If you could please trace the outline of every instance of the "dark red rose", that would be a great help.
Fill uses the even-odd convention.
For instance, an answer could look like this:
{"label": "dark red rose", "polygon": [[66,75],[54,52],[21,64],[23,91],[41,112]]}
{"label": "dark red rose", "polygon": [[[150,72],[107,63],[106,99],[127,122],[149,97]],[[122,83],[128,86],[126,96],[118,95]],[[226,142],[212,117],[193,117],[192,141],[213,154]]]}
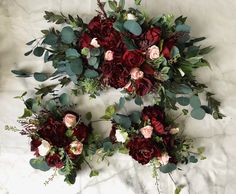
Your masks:
{"label": "dark red rose", "polygon": [[161,135],[166,134],[168,133],[165,131],[165,128],[163,124],[164,123],[162,123],[155,118],[152,118],[151,120],[151,124],[153,127],[156,133]]}
{"label": "dark red rose", "polygon": [[73,129],[74,131],[73,135],[77,137],[75,138],[79,139],[77,140],[82,142],[84,141],[87,141],[90,130],[89,127],[88,127],[83,123],[81,123],[77,125],[76,128]]}
{"label": "dark red rose", "polygon": [[170,39],[164,42],[163,48],[161,53],[162,53],[163,56],[168,59],[171,57],[171,51],[176,42],[177,41],[173,38]]}
{"label": "dark red rose", "polygon": [[145,36],[145,40],[147,40],[150,46],[151,46],[159,42],[160,41],[161,29],[158,27],[152,27],[154,28],[150,28],[146,33]]}
{"label": "dark red rose", "polygon": [[144,63],[141,68],[141,70],[145,73],[143,74],[150,75],[154,75],[155,74],[155,70],[149,65],[150,64]]}
{"label": "dark red rose", "polygon": [[142,119],[145,121],[153,119],[151,118],[155,118],[159,121],[163,123],[165,118],[165,116],[163,108],[161,108],[161,107],[157,105],[152,105],[154,106],[148,106],[144,107],[143,111],[142,112]]}
{"label": "dark red rose", "polygon": [[116,141],[116,135],[115,137],[116,131],[116,126],[114,125],[112,125],[112,131],[111,129],[109,137],[112,143],[115,143]]}
{"label": "dark red rose", "polygon": [[151,90],[153,86],[152,82],[148,79],[147,78],[143,78],[135,81],[136,94],[140,96],[143,96],[149,93]]}
{"label": "dark red rose", "polygon": [[60,160],[60,156],[58,154],[54,153],[55,154],[46,156],[46,161],[48,165],[49,166],[51,167],[62,168],[64,165],[61,159]]}
{"label": "dark red rose", "polygon": [[105,62],[101,65],[100,69],[103,75],[102,80],[103,78],[103,83],[104,85],[108,85],[115,88],[122,88],[128,83],[129,79],[129,73],[124,66],[120,63],[114,60],[112,61],[103,61]]}
{"label": "dark red rose", "polygon": [[137,137],[132,140],[128,142],[127,146],[129,149],[129,155],[131,155],[133,159],[137,160],[140,163],[144,165],[145,164],[146,164],[155,157],[157,157],[161,155],[161,153],[157,146],[150,138],[148,139]]}
{"label": "dark red rose", "polygon": [[128,50],[124,53],[123,58],[123,62],[128,70],[130,71],[132,68],[139,67],[144,63],[145,59],[143,56],[142,51],[138,50],[130,51]]}
{"label": "dark red rose", "polygon": [[38,157],[39,155],[40,157],[38,147],[40,146],[42,142],[41,141],[41,140],[33,138],[32,139],[30,145],[31,143],[31,151],[36,153],[33,154]]}
{"label": "dark red rose", "polygon": [[92,48],[92,46],[90,44],[91,40],[92,40],[90,36],[85,32],[83,33],[82,34],[79,41],[79,48],[81,49],[87,47],[88,48]]}
{"label": "dark red rose", "polygon": [[52,145],[58,147],[64,147],[70,144],[70,140],[69,139],[65,134],[67,130],[67,128],[63,122],[55,120],[53,117],[49,117],[48,119],[42,126],[38,132],[41,138],[42,138],[46,140]]}

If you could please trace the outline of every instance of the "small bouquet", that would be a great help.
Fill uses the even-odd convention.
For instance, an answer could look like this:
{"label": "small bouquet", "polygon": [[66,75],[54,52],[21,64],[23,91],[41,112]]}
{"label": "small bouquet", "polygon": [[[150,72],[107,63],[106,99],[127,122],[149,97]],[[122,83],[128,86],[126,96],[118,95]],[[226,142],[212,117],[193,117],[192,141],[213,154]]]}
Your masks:
{"label": "small bouquet", "polygon": [[[24,101],[23,97],[26,93],[21,96],[17,97],[22,99],[27,107],[24,110],[24,114],[19,118],[18,122],[22,125],[23,129],[19,131],[21,135],[26,135],[31,139],[30,146],[32,151],[36,157],[30,160],[30,164],[33,168],[38,169],[43,171],[47,171],[52,168],[56,171],[65,176],[65,181],[71,184],[74,184],[77,173],[77,171],[81,169],[81,164],[86,163],[91,169],[90,176],[96,176],[99,172],[92,168],[87,159],[91,160],[91,157],[96,154],[96,149],[99,149],[100,141],[99,137],[93,133],[93,130],[91,124],[87,125],[83,122],[80,115],[74,111],[72,106],[65,105],[65,103],[69,103],[68,96],[64,93],[58,98],[42,102],[42,100],[37,98],[30,98]],[[92,146],[94,151],[90,151]],[[44,182],[48,184],[48,181]],[[7,128],[10,129],[9,125]]]}

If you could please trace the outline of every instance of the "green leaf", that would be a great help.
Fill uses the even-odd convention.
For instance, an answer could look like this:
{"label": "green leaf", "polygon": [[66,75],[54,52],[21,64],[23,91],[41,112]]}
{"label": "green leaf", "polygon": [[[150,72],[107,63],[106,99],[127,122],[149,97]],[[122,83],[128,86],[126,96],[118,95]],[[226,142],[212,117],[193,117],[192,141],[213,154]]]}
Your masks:
{"label": "green leaf", "polygon": [[162,74],[167,74],[169,72],[170,68],[171,67],[163,67],[161,71]]}
{"label": "green leaf", "polygon": [[136,50],[137,48],[137,47],[132,39],[129,38],[125,36],[123,36],[123,40],[128,50]]}
{"label": "green leaf", "polygon": [[64,94],[60,95],[59,100],[62,105],[67,106],[68,106],[70,102],[70,99],[68,95],[69,94],[63,93]]}
{"label": "green leaf", "polygon": [[140,123],[140,121],[141,113],[139,111],[135,111],[131,113],[130,118],[133,123],[138,123],[136,124]]}
{"label": "green leaf", "polygon": [[120,0],[119,2],[119,6],[120,10],[123,10],[125,5],[125,0]]}
{"label": "green leaf", "polygon": [[127,20],[126,22],[125,20],[124,27],[124,28],[133,34],[137,36],[141,35],[142,31],[142,28],[141,27],[136,21],[132,20]]}
{"label": "green leaf", "polygon": [[26,78],[27,77],[31,77],[31,73],[25,72],[27,71],[19,70],[12,70],[10,71],[18,77]]}
{"label": "green leaf", "polygon": [[35,72],[33,75],[35,80],[40,82],[44,82],[45,81],[49,78],[47,74],[45,73],[41,73]]}
{"label": "green leaf", "polygon": [[41,57],[43,54],[45,49],[42,47],[36,47],[33,52],[34,55],[38,57]]}
{"label": "green leaf", "polygon": [[215,48],[213,47],[210,46],[206,47],[202,49],[201,48],[199,54],[202,55],[204,55],[209,53]]}
{"label": "green leaf", "polygon": [[172,58],[174,58],[180,55],[180,53],[178,47],[174,46],[173,48],[172,46],[171,53]]}
{"label": "green leaf", "polygon": [[45,63],[48,62],[49,56],[49,51],[46,51],[44,55],[44,61]]}
{"label": "green leaf", "polygon": [[114,11],[118,10],[117,9],[117,2],[113,0],[109,0],[108,3],[110,8]]}
{"label": "green leaf", "polygon": [[93,68],[97,69],[99,64],[98,65],[98,61],[97,57],[90,57],[88,60],[89,65],[95,67]]}
{"label": "green leaf", "polygon": [[72,28],[68,26],[67,26],[63,28],[61,32],[61,38],[63,43],[70,44],[74,41],[76,37],[75,38],[75,34]]}
{"label": "green leaf", "polygon": [[199,108],[201,106],[201,102],[198,96],[195,95],[191,97],[190,100],[190,104],[192,108]]}
{"label": "green leaf", "polygon": [[189,162],[193,163],[197,163],[198,161],[198,159],[194,156],[193,155],[189,157]]}
{"label": "green leaf", "polygon": [[35,39],[27,43],[25,44],[29,46],[31,45],[37,40]]}
{"label": "green leaf", "polygon": [[76,49],[75,49],[70,48],[66,50],[66,57],[71,59],[78,58],[80,55]]}
{"label": "green leaf", "polygon": [[50,168],[45,161],[41,158],[37,159],[31,159],[29,163],[30,163],[31,166],[35,169],[37,169],[43,171],[48,171]]}
{"label": "green leaf", "polygon": [[135,104],[139,106],[143,105],[143,102],[141,97],[140,96],[136,96],[135,100]]}
{"label": "green leaf", "polygon": [[113,144],[110,142],[104,142],[103,144],[103,148],[105,152],[111,151],[113,148]]}
{"label": "green leaf", "polygon": [[181,84],[177,86],[176,91],[177,89],[178,94],[188,94],[192,93],[192,89],[188,86],[184,84]]}
{"label": "green leaf", "polygon": [[179,97],[175,99],[177,100],[177,101],[180,105],[184,106],[188,106],[190,102],[189,98],[187,97]]}
{"label": "green leaf", "polygon": [[138,5],[140,5],[142,0],[135,0],[135,4]]}
{"label": "green leaf", "polygon": [[176,26],[176,31],[179,32],[184,32],[189,33],[191,29],[191,27],[187,25],[183,24],[180,24]]}
{"label": "green leaf", "polygon": [[160,167],[160,171],[164,173],[169,173],[175,170],[177,167],[176,165],[172,163],[168,163],[168,164],[161,166]]}
{"label": "green leaf", "polygon": [[90,121],[92,118],[92,113],[91,112],[87,112],[86,115],[85,115],[87,120]]}
{"label": "green leaf", "polygon": [[113,23],[113,28],[118,31],[121,32],[125,32],[124,26],[122,25],[125,25],[121,22],[117,21]]}
{"label": "green leaf", "polygon": [[95,78],[99,76],[98,72],[94,70],[87,69],[84,74],[85,77],[90,78]]}
{"label": "green leaf", "polygon": [[105,111],[105,115],[102,117],[100,118],[107,120],[111,119],[113,115],[116,111],[116,106],[115,105],[111,105],[107,107]]}
{"label": "green leaf", "polygon": [[91,177],[100,175],[98,174],[100,173],[96,170],[91,170],[89,177],[90,176]]}
{"label": "green leaf", "polygon": [[101,55],[101,52],[99,48],[93,48],[90,50],[90,54],[92,57],[96,57]]}
{"label": "green leaf", "polygon": [[126,128],[124,129],[129,129],[131,125],[131,121],[129,117],[124,115],[119,115],[117,114],[113,116],[113,118],[116,122],[117,123],[121,125],[121,127]]}
{"label": "green leaf", "polygon": [[82,55],[87,56],[88,55],[90,51],[88,47],[87,49],[86,47],[82,49],[81,52]]}
{"label": "green leaf", "polygon": [[32,111],[26,108],[25,107],[23,115],[20,117],[18,118],[25,118],[33,116],[32,115]]}
{"label": "green leaf", "polygon": [[46,108],[51,112],[55,112],[57,108],[57,106],[55,100],[49,100],[46,105]]}
{"label": "green leaf", "polygon": [[74,74],[79,75],[83,72],[83,68],[82,61],[79,57],[78,59],[74,60],[69,63],[70,69]]}
{"label": "green leaf", "polygon": [[124,107],[125,103],[125,98],[123,97],[122,96],[119,100],[118,108],[121,109]]}
{"label": "green leaf", "polygon": [[174,194],[180,194],[181,190],[185,187],[182,185],[180,185],[176,187],[175,192]]}
{"label": "green leaf", "polygon": [[54,33],[50,32],[50,33],[46,35],[45,39],[43,41],[44,44],[53,45],[55,45],[57,43],[58,39],[58,38]]}
{"label": "green leaf", "polygon": [[33,51],[34,50],[32,50],[31,50],[27,52],[23,55],[26,56],[30,55]]}
{"label": "green leaf", "polygon": [[205,111],[201,108],[196,108],[191,111],[191,116],[196,119],[198,120],[202,120],[205,116]]}

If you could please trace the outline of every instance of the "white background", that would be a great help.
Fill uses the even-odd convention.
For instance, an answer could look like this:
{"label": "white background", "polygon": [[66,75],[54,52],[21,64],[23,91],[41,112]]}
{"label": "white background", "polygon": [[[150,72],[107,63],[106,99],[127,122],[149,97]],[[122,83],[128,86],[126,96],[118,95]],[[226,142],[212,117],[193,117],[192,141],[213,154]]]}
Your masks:
{"label": "white background", "polygon": [[[41,36],[40,30],[50,27],[43,18],[43,11],[47,10],[80,15],[87,19],[95,14],[96,0],[0,0],[0,130],[0,194],[27,194],[31,193],[38,194],[55,194],[108,194],[112,193],[121,194],[149,194],[156,193],[155,181],[152,177],[150,168],[139,165],[128,156],[118,154],[110,160],[111,166],[99,165],[100,176],[91,179],[88,177],[89,171],[86,167],[78,175],[76,185],[70,186],[63,182],[63,177],[57,176],[46,188],[43,183],[52,175],[53,171],[46,173],[40,172],[31,168],[28,162],[33,156],[29,149],[28,138],[3,130],[6,124],[16,125],[16,118],[22,114],[23,104],[12,97],[22,93],[26,90],[31,91],[38,84],[31,78],[25,80],[16,78],[11,74],[10,70],[24,67],[38,71],[48,68],[48,64],[43,64],[43,60],[34,56],[24,57],[24,53],[29,50],[24,43]],[[205,36],[209,38],[202,44],[215,46],[214,51],[206,57],[212,65],[212,70],[205,68],[197,71],[198,80],[208,85],[211,91],[217,94],[216,98],[222,102],[222,111],[228,116],[224,120],[216,121],[209,116],[201,121],[196,121],[188,117],[182,120],[185,125],[185,133],[195,139],[196,144],[206,147],[207,160],[184,167],[182,172],[175,172],[173,176],[178,183],[186,185],[182,193],[200,194],[234,194],[236,190],[236,136],[235,108],[236,104],[235,96],[236,92],[236,19],[236,1],[232,0],[145,0],[142,7],[153,16],[162,14],[162,13],[188,16],[188,22],[192,27],[192,35],[196,37]],[[110,91],[105,93],[97,100],[89,101],[86,96],[75,99],[79,105],[78,109],[84,114],[90,109],[98,119],[101,116],[106,105],[119,100],[119,92]],[[173,185],[168,175],[160,175],[161,190],[163,194],[173,193]],[[110,126],[100,122],[95,130],[101,131],[106,135]],[[132,0],[127,0],[129,5],[134,5]]]}

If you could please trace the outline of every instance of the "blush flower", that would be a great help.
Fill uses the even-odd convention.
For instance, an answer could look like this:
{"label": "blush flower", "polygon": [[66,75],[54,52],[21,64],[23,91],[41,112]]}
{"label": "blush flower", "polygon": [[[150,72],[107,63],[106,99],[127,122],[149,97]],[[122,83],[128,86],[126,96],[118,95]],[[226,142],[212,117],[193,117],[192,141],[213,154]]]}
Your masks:
{"label": "blush flower", "polygon": [[143,71],[140,71],[140,69],[136,67],[136,68],[131,69],[130,76],[131,74],[131,78],[135,80],[142,79],[144,75]]}
{"label": "blush flower", "polygon": [[171,129],[170,130],[170,134],[174,135],[178,133],[179,132],[179,128],[173,128]]}
{"label": "blush flower", "polygon": [[46,156],[49,152],[51,148],[51,146],[48,141],[44,140],[42,140],[41,144],[38,148],[38,152],[40,156]]}
{"label": "blush flower", "polygon": [[149,126],[146,126],[140,129],[140,131],[144,137],[145,138],[151,138],[153,130],[153,127],[148,125]]}
{"label": "blush flower", "polygon": [[73,141],[70,145],[70,151],[75,155],[80,155],[82,153],[83,149],[83,144],[81,142],[77,141]]}
{"label": "blush flower", "polygon": [[146,53],[148,53],[148,57],[152,60],[159,58],[160,54],[159,48],[155,45],[152,46],[148,48],[148,52]]}
{"label": "blush flower", "polygon": [[169,153],[164,153],[159,157],[158,158],[159,162],[163,165],[164,165],[168,164],[170,157],[168,154]]}
{"label": "blush flower", "polygon": [[132,20],[136,21],[137,20],[136,16],[130,13],[128,13],[127,16],[127,20]]}
{"label": "blush flower", "polygon": [[77,120],[77,116],[73,114],[67,113],[69,114],[66,114],[63,120],[63,121],[67,128],[68,127],[69,128],[75,126],[75,125],[77,121],[75,120]]}
{"label": "blush flower", "polygon": [[106,51],[105,54],[104,59],[107,61],[112,61],[114,57],[114,52],[110,50]]}
{"label": "blush flower", "polygon": [[115,137],[116,137],[116,141],[118,142],[125,143],[125,142],[128,137],[128,133],[121,130],[116,130]]}
{"label": "blush flower", "polygon": [[91,45],[96,48],[99,48],[100,46],[97,40],[97,38],[93,38],[90,43],[90,45]]}

